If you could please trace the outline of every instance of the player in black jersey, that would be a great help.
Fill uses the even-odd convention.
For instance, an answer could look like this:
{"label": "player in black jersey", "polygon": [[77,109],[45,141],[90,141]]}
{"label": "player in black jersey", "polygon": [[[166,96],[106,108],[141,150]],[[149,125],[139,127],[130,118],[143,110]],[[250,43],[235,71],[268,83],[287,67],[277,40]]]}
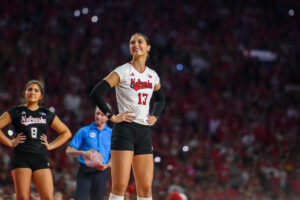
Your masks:
{"label": "player in black jersey", "polygon": [[[41,198],[42,199],[53,200],[53,181],[51,172],[49,167],[47,151],[54,149],[62,145],[71,137],[71,133],[68,127],[53,113],[46,109],[39,106],[39,102],[42,100],[44,93],[44,86],[40,81],[32,80],[26,84],[24,91],[25,105],[16,106],[5,112],[0,118],[0,142],[10,147],[14,148],[11,165],[11,171],[17,200],[21,199],[24,200],[30,199],[30,186],[32,179]],[[11,123],[12,123],[17,136],[13,139],[9,139],[1,130],[1,129]],[[53,142],[48,143],[46,134],[49,126],[55,130],[59,135]]]}

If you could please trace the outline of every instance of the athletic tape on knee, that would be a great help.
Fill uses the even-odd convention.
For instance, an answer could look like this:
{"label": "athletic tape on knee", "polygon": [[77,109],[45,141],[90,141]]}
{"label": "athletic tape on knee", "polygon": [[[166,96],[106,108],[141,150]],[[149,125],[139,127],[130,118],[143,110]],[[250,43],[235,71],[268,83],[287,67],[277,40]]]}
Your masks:
{"label": "athletic tape on knee", "polygon": [[120,196],[110,193],[109,200],[124,200],[124,196]]}

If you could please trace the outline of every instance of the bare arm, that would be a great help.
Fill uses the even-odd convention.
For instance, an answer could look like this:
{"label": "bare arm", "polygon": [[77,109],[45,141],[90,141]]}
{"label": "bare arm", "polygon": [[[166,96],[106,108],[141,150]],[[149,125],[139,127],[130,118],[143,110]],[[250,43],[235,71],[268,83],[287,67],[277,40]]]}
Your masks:
{"label": "bare arm", "polygon": [[110,86],[111,88],[118,84],[119,84],[120,80],[120,79],[119,75],[115,72],[111,72],[108,76],[103,79],[106,80]]}
{"label": "bare arm", "polygon": [[10,139],[3,133],[2,128],[6,127],[6,126],[12,122],[12,120],[7,111],[0,116],[0,142],[9,147],[14,147],[18,145],[20,143],[24,143],[24,140],[27,138],[21,134],[17,134],[19,135],[14,139]]}
{"label": "bare arm", "polygon": [[66,142],[72,135],[68,127],[56,116],[55,117],[51,125],[51,129],[52,127],[59,135],[56,139],[49,144],[48,144],[46,135],[41,136],[42,143],[45,145],[46,145],[47,149],[50,150],[54,149],[60,146]]}
{"label": "bare arm", "polygon": [[9,147],[12,147],[12,141],[3,133],[2,128],[6,127],[9,123],[10,124],[12,120],[9,114],[7,113],[9,112],[6,112],[2,114],[0,118],[0,142]]}
{"label": "bare arm", "polygon": [[154,92],[159,90],[161,87],[160,81],[158,84],[154,86]]}

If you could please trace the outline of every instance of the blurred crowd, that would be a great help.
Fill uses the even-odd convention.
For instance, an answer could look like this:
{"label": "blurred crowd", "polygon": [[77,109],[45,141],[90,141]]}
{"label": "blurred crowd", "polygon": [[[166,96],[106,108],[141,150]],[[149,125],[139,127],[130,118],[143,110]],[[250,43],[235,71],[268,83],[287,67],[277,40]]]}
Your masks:
{"label": "blurred crowd", "polygon": [[[153,187],[153,199],[158,200],[232,200],[289,200],[300,199],[300,32],[299,28],[300,0],[252,0],[248,1],[228,0],[162,0],[144,1],[130,0],[102,1],[56,0],[22,1],[0,1],[0,112],[2,113],[11,107],[22,103],[22,94],[25,83],[31,79],[44,79],[46,90],[43,106],[54,110],[69,127],[74,135],[81,126],[90,123],[93,119],[93,106],[88,96],[93,86],[116,67],[130,61],[128,43],[131,35],[136,32],[140,32],[148,36],[152,45],[148,66],[158,72],[166,97],[166,107],[162,116],[152,130],[155,161],[155,169]],[[71,199],[76,185],[77,160],[65,156],[66,145],[49,153],[56,190],[62,194],[62,199]],[[9,166],[11,150],[1,144],[0,151],[0,198],[13,199],[13,185],[9,172]],[[114,112],[118,112],[113,89],[106,96],[108,102],[112,103]],[[134,182],[130,181],[127,199],[134,199],[135,193]],[[267,54],[273,54],[272,59],[266,59]],[[108,193],[112,183],[108,180]],[[48,132],[50,140],[54,133]],[[185,195],[173,195],[178,192]]]}

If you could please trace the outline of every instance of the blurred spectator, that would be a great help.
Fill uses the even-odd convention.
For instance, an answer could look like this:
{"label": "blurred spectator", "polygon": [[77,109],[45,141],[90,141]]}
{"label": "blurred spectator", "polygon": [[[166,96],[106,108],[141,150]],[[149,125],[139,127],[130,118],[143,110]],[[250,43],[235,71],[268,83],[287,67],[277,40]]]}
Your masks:
{"label": "blurred spectator", "polygon": [[176,191],[172,192],[168,197],[168,200],[187,200],[186,194],[185,196],[183,193],[179,193]]}
{"label": "blurred spectator", "polygon": [[[46,107],[54,107],[73,132],[94,119],[90,114],[93,108],[87,95],[94,85],[118,64],[128,62],[129,54],[126,43],[131,34],[138,31],[152,37],[150,57],[148,65],[159,72],[166,95],[166,108],[158,124],[152,131],[154,152],[161,157],[161,161],[155,164],[153,188],[153,199],[165,199],[169,196],[168,188],[173,184],[185,189],[185,193],[190,200],[219,198],[217,199],[299,199],[300,175],[299,171],[300,155],[300,108],[300,67],[300,41],[298,13],[300,6],[300,2],[296,0],[230,1],[209,0],[197,1],[188,0],[160,1],[77,1],[23,1],[0,1],[0,80],[0,108],[2,112],[13,105],[21,103],[20,96],[24,83],[30,79],[42,77],[46,82],[47,94],[44,99]],[[72,196],[77,165],[65,156],[63,151],[49,152],[56,188],[62,191],[67,196]],[[13,193],[11,178],[7,174],[10,150],[1,146],[0,185],[5,196]],[[100,18],[95,24],[91,20],[92,15],[96,15]],[[83,14],[83,7],[89,8],[89,13]],[[107,100],[114,106],[115,97]],[[184,145],[189,147],[187,151],[182,151]]]}
{"label": "blurred spectator", "polygon": [[64,200],[64,196],[62,192],[60,191],[55,191],[54,194],[54,200]]}

